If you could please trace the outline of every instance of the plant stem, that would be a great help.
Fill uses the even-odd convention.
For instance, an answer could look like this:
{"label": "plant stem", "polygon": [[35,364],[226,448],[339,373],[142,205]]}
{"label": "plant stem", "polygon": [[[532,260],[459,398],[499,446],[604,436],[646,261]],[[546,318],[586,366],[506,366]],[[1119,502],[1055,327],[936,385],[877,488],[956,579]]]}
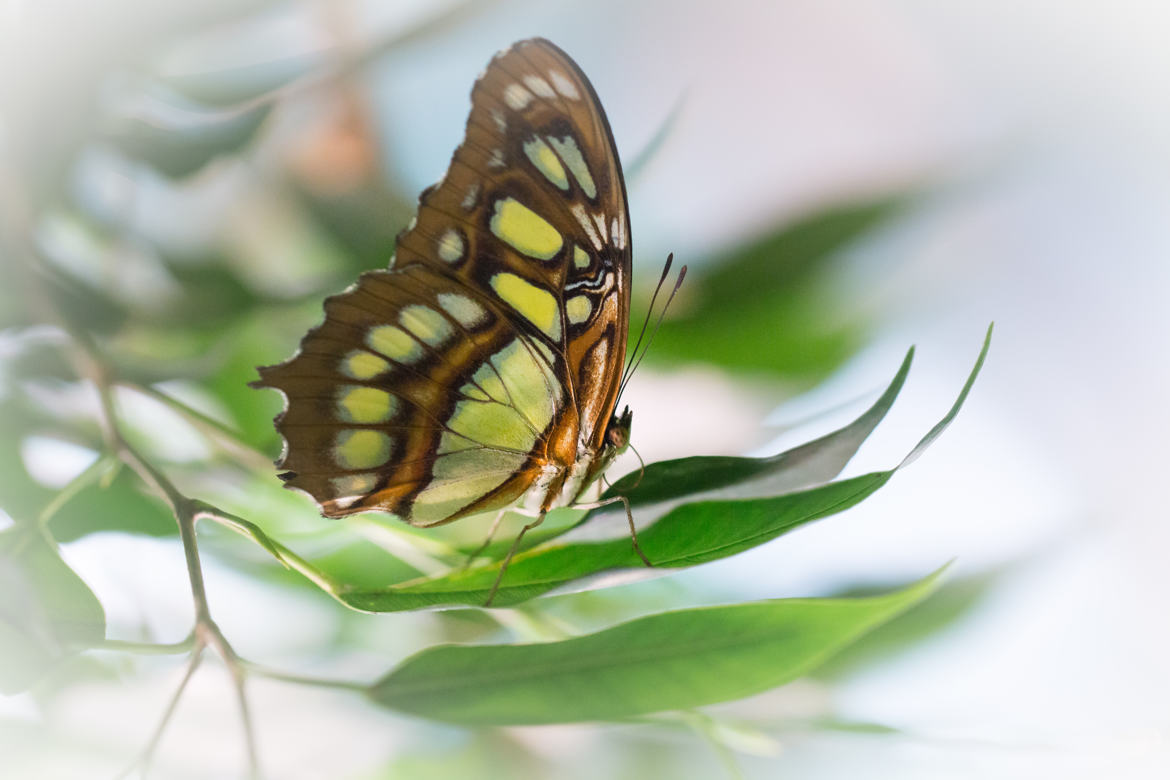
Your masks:
{"label": "plant stem", "polygon": [[88,649],[125,652],[143,655],[164,655],[185,653],[192,650],[195,646],[195,637],[192,633],[182,641],[171,643],[152,643],[110,639],[105,639],[98,643],[87,645]]}
{"label": "plant stem", "polygon": [[131,775],[136,768],[144,778],[147,773],[152,759],[163,734],[173,715],[180,699],[187,686],[201,662],[203,648],[197,644],[190,657],[183,678],[171,698],[149,741],[142,751],[135,759],[115,780],[121,780]]}
{"label": "plant stem", "polygon": [[195,610],[191,659],[187,674],[141,758],[135,765],[141,764],[144,771],[184,689],[198,664],[204,649],[210,646],[222,658],[232,677],[241,713],[248,759],[249,777],[259,777],[258,759],[245,686],[245,669],[240,659],[211,617],[197,544],[196,523],[208,505],[185,496],[168,477],[141,455],[122,433],[113,396],[113,385],[107,366],[95,344],[88,334],[73,327],[66,317],[61,316],[61,321],[67,332],[73,337],[75,362],[79,374],[91,380],[99,395],[102,429],[109,452],[130,467],[149,486],[169,504],[178,526]]}
{"label": "plant stem", "polygon": [[271,679],[302,685],[360,692],[364,693],[370,688],[370,684],[354,681],[322,678],[285,672],[250,662],[244,661],[244,665],[250,673]]}
{"label": "plant stem", "polygon": [[344,604],[341,594],[345,588],[322,571],[280,543],[270,538],[256,524],[201,501],[194,501],[195,518],[209,520],[250,539],[262,547],[282,564],[304,576],[335,599]]}

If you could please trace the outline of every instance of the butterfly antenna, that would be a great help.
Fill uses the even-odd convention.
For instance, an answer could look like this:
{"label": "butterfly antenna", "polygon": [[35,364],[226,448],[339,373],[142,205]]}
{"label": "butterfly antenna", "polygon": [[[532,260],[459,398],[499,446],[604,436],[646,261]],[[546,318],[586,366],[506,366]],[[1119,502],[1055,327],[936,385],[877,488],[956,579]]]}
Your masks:
{"label": "butterfly antenna", "polygon": [[670,306],[685,278],[688,267],[684,265],[680,270],[679,274],[671,293],[659,314],[657,321],[644,348],[641,353],[624,374],[623,379],[619,387],[619,397],[629,379],[630,379],[648,352]]}
{"label": "butterfly antenna", "polygon": [[649,323],[657,297],[666,279],[673,262],[673,253],[670,253],[666,261],[659,280],[654,291],[645,319],[637,340],[633,348],[630,353],[630,359],[625,368],[620,385],[624,385],[628,373],[630,368],[634,362],[634,358],[638,350],[641,345]]}

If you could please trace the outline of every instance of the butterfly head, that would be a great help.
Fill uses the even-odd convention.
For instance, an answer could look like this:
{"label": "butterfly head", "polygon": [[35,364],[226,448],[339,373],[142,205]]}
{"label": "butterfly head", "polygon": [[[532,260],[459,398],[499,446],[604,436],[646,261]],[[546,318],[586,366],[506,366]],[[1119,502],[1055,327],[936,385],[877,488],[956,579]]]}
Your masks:
{"label": "butterfly head", "polygon": [[632,424],[632,413],[627,405],[620,414],[612,416],[607,426],[605,436],[605,445],[603,451],[603,459],[608,462],[625,451],[629,444]]}
{"label": "butterfly head", "polygon": [[621,413],[612,416],[606,428],[603,444],[600,451],[590,464],[584,485],[590,484],[608,469],[615,459],[628,448],[630,441],[630,434],[632,423],[632,413],[627,405]]}

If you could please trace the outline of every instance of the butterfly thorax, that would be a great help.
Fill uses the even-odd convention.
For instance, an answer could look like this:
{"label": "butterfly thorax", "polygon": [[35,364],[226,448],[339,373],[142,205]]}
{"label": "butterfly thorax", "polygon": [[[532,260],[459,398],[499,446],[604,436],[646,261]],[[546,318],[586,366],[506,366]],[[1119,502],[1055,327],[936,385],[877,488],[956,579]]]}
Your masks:
{"label": "butterfly thorax", "polygon": [[626,408],[621,415],[613,415],[605,429],[600,449],[584,438],[580,440],[576,456],[572,463],[567,465],[561,462],[551,461],[545,464],[527,492],[522,503],[528,509],[546,511],[553,508],[581,503],[583,495],[600,477],[620,454],[627,450],[633,414]]}

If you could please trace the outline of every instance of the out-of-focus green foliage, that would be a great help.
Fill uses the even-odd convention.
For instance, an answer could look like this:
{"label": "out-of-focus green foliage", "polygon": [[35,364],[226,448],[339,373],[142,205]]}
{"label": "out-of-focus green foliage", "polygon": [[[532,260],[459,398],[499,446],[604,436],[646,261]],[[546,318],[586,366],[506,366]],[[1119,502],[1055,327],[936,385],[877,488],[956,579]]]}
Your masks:
{"label": "out-of-focus green foliage", "polygon": [[0,602],[0,693],[13,693],[23,690],[37,681],[63,658],[103,639],[105,634],[105,615],[101,604],[82,580],[62,561],[54,546],[35,524],[19,526],[0,532],[0,591],[4,597]]}
{"label": "out-of-focus green foliage", "polygon": [[169,177],[180,178],[195,174],[218,157],[237,153],[252,140],[269,113],[271,106],[263,103],[239,109],[218,109],[189,100],[180,95],[155,87],[143,92],[137,104],[127,108],[121,115],[113,116],[105,133],[106,140],[121,153]]}
{"label": "out-of-focus green foliage", "polygon": [[[805,384],[817,381],[842,363],[862,343],[865,323],[851,313],[833,285],[833,262],[841,251],[905,212],[910,198],[902,192],[869,201],[829,207],[739,247],[732,247],[696,267],[683,286],[674,311],[662,325],[650,354],[656,362],[709,362],[728,369],[777,376]],[[644,315],[636,313],[632,321],[639,323]]]}

